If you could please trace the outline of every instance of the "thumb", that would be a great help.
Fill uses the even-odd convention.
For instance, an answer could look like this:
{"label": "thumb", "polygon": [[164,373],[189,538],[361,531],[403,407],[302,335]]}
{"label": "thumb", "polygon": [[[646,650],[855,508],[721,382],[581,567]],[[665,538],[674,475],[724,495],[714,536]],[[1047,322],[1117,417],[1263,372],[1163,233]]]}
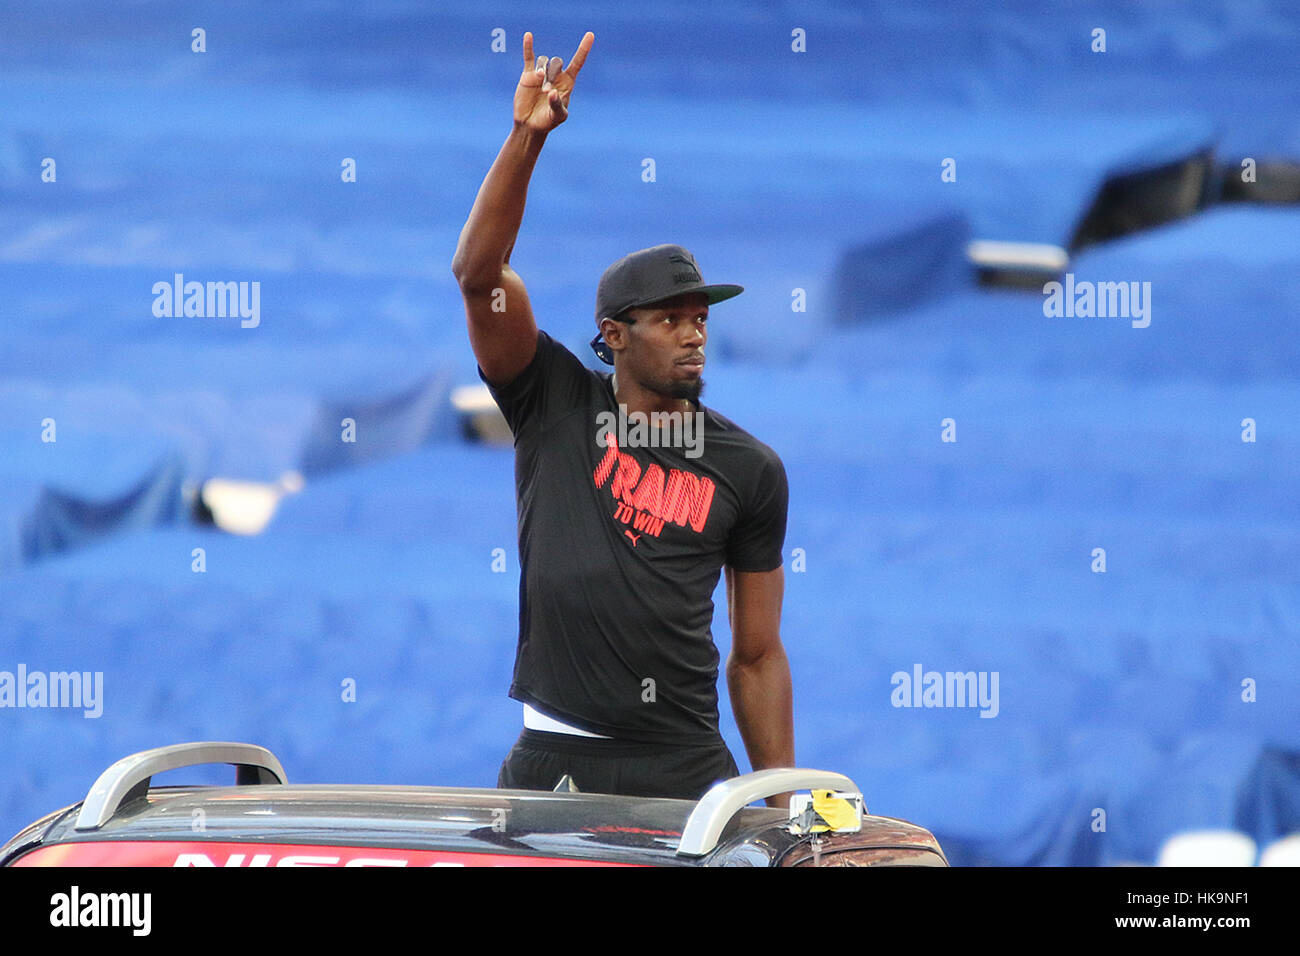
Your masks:
{"label": "thumb", "polygon": [[557,90],[551,90],[549,94],[549,105],[558,122],[561,122],[567,118],[567,108],[559,91]]}

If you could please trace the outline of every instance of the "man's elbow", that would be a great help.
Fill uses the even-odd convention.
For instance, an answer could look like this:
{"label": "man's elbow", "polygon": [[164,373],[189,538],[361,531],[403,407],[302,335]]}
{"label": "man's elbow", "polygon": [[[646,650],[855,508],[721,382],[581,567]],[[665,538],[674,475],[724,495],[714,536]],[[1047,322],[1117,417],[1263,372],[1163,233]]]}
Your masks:
{"label": "man's elbow", "polygon": [[476,263],[459,257],[453,259],[452,272],[464,297],[491,295],[503,285],[503,265],[500,261],[489,264]]}
{"label": "man's elbow", "polygon": [[474,284],[475,269],[471,268],[471,264],[462,250],[458,249],[452,260],[451,269],[453,275],[461,289],[465,290]]}
{"label": "man's elbow", "polygon": [[733,645],[727,662],[729,670],[743,670],[762,666],[774,662],[785,661],[786,657],[779,633],[774,632],[759,639],[733,640]]}
{"label": "man's elbow", "polygon": [[457,270],[453,267],[453,273],[462,294],[466,298],[490,294],[493,289],[500,286],[499,272],[494,276],[470,269]]}
{"label": "man's elbow", "polygon": [[461,289],[467,291],[473,291],[487,282],[494,281],[499,275],[502,264],[500,260],[491,263],[475,248],[478,244],[462,235],[452,259],[451,271]]}

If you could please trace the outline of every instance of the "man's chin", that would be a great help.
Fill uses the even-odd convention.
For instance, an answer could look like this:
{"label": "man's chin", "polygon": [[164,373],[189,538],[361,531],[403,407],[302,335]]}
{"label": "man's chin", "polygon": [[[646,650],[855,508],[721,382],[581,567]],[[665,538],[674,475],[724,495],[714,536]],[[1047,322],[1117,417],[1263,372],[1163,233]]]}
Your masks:
{"label": "man's chin", "polygon": [[681,381],[670,383],[664,393],[676,399],[686,399],[697,403],[704,389],[705,383],[702,378],[697,377],[691,381]]}

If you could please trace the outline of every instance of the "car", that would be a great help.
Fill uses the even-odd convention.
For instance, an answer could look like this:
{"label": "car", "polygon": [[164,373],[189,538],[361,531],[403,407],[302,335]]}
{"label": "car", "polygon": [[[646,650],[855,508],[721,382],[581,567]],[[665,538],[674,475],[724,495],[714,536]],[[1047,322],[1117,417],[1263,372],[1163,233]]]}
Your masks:
{"label": "car", "polygon": [[[762,770],[719,782],[698,801],[577,792],[567,776],[554,792],[421,786],[290,784],[278,759],[266,748],[247,743],[196,742],[157,747],[119,760],[101,774],[80,803],[52,812],[23,829],[0,849],[0,866],[29,867],[94,866],[152,867],[421,866],[948,866],[948,861],[933,834],[904,820],[867,814],[854,781],[839,773],[795,768]],[[207,764],[231,764],[237,769],[234,786],[150,786],[154,774]],[[789,810],[749,805],[770,795],[800,790]]]}

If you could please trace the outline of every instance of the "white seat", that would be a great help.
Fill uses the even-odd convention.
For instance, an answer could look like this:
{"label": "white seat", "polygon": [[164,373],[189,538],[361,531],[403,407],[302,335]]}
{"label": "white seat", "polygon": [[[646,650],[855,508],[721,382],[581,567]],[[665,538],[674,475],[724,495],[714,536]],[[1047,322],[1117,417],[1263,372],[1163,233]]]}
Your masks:
{"label": "white seat", "polygon": [[1261,854],[1259,860],[1259,866],[1288,866],[1293,867],[1300,866],[1300,833],[1295,833],[1280,839],[1267,846]]}
{"label": "white seat", "polygon": [[1255,864],[1257,846],[1254,840],[1246,834],[1229,830],[1204,830],[1179,833],[1165,841],[1157,856],[1157,865],[1163,867],[1199,866],[1220,867],[1249,867]]}

